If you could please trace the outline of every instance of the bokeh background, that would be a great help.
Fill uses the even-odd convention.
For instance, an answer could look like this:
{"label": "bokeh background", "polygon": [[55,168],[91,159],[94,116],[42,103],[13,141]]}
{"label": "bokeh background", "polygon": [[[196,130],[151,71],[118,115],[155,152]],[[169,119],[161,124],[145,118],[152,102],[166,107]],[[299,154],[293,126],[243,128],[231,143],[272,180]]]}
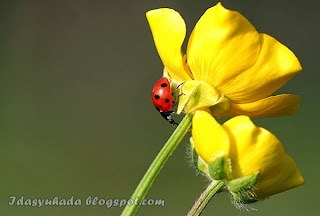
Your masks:
{"label": "bokeh background", "polygon": [[[151,90],[154,84],[162,75],[162,63],[156,51],[145,15],[148,10],[161,7],[170,7],[180,12],[186,21],[189,35],[196,22],[206,9],[218,2],[211,0],[178,0],[60,1],[12,1],[0,2],[1,31],[0,38],[0,128],[0,215],[119,215],[124,208],[114,207],[109,209],[104,206],[85,206],[84,201],[89,195],[107,199],[129,198],[146,170],[173,130],[154,109],[150,99]],[[221,2],[227,7],[239,11],[253,23],[258,31],[270,34],[293,50],[301,62],[304,70],[284,86],[278,93],[298,93],[302,99],[301,107],[295,116],[266,119],[256,119],[255,123],[275,133],[283,143],[289,155],[294,158],[306,181],[304,186],[274,196],[250,207],[258,210],[237,209],[231,202],[227,194],[218,194],[209,204],[203,215],[257,215],[262,216],[299,215],[316,215],[316,209],[319,202],[319,121],[319,30],[319,1],[311,0],[304,2],[295,0],[277,1],[230,0]],[[137,215],[185,215],[207,184],[204,178],[195,174],[187,156],[188,139],[185,138],[160,174],[147,197],[165,199],[165,207],[151,206],[141,208]],[[32,207],[8,206],[9,196],[23,196],[27,198],[68,198],[72,196],[83,199],[82,207]]]}

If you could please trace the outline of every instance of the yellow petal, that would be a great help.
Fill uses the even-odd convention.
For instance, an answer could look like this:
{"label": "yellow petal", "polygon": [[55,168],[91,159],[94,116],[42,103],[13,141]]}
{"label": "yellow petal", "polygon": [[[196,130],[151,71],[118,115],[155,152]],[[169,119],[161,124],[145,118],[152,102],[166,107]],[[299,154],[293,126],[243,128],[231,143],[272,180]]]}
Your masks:
{"label": "yellow petal", "polygon": [[225,130],[207,111],[197,110],[193,116],[192,127],[192,135],[194,143],[194,146],[199,156],[205,161],[209,163],[219,156],[227,155],[229,151],[229,138],[227,133]]}
{"label": "yellow petal", "polygon": [[230,117],[240,115],[246,115],[252,118],[255,117],[274,117],[294,114],[300,107],[300,97],[297,95],[285,94],[280,95],[272,96],[250,103],[246,103],[242,104],[231,103],[228,111],[224,115]]}
{"label": "yellow petal", "polygon": [[256,187],[255,185],[256,190],[255,194],[258,199],[263,199],[275,194],[297,187],[304,184],[304,180],[300,172],[296,166],[295,161],[288,155],[283,155],[282,158],[275,157],[274,159],[278,159],[278,161],[266,169],[260,179],[259,178]]}
{"label": "yellow petal", "polygon": [[195,79],[205,81],[218,88],[232,77],[236,76],[241,72],[249,68],[256,62],[260,49],[260,38],[258,33],[252,24],[244,17],[240,13],[226,9],[219,3],[215,6],[210,8],[205,12],[196,25],[191,35],[188,43],[187,52],[188,65],[189,65]]}
{"label": "yellow petal", "polygon": [[215,118],[219,119],[226,116],[225,114],[227,110],[228,111],[230,107],[230,102],[227,98],[223,97],[223,99],[218,102],[220,103],[218,103],[213,106],[212,106],[209,108],[212,114]]}
{"label": "yellow petal", "polygon": [[260,34],[262,43],[261,51],[257,61],[253,66],[228,82],[227,82],[222,86],[216,88],[233,102],[238,103],[247,103],[256,101],[264,98],[270,95],[278,89],[299,72],[302,68],[297,58],[292,51],[272,37],[265,34]]}
{"label": "yellow petal", "polygon": [[251,174],[256,171],[260,171],[258,181],[254,191],[256,199],[263,199],[269,196],[298,186],[304,183],[304,181],[293,159],[286,154],[280,141],[271,133],[263,128],[256,127],[247,116],[238,116],[226,122],[223,126],[229,134],[231,140],[230,145],[229,157],[231,160],[233,178],[240,178]]}
{"label": "yellow petal", "polygon": [[149,11],[145,14],[149,23],[153,36],[154,41],[159,55],[164,65],[167,69],[169,74],[174,80],[184,81],[192,79],[184,69],[185,65],[183,58],[183,54],[181,50],[182,45],[186,34],[186,26],[184,21],[180,14],[172,9],[166,8],[162,8]]}

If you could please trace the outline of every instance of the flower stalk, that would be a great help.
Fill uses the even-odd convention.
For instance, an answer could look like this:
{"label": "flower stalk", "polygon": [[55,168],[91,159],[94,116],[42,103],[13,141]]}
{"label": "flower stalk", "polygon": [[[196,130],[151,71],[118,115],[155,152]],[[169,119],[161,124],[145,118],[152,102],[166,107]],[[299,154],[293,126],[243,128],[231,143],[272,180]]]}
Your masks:
{"label": "flower stalk", "polygon": [[168,140],[159,153],[152,163],[142,179],[131,197],[132,200],[137,200],[137,202],[132,205],[127,205],[121,215],[124,216],[130,216],[134,215],[138,210],[140,206],[139,205],[145,197],[162,168],[181,141],[186,134],[189,130],[191,126],[192,118],[193,114],[187,114],[183,119],[179,125]]}
{"label": "flower stalk", "polygon": [[187,216],[196,216],[200,215],[208,203],[211,199],[219,190],[224,184],[225,183],[221,180],[219,180],[217,181],[213,180],[206,189],[201,195],[195,203],[191,210],[189,212]]}

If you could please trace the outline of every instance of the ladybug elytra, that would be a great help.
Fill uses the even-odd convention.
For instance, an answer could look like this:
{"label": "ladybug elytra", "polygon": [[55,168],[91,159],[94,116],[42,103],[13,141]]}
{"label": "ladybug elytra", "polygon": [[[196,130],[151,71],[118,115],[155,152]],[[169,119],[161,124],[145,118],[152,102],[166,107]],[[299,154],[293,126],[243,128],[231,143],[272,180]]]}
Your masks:
{"label": "ladybug elytra", "polygon": [[[152,101],[155,107],[160,113],[170,124],[175,125],[179,125],[173,119],[171,115],[171,114],[175,112],[171,111],[171,110],[179,96],[183,95],[181,93],[173,102],[173,98],[172,96],[175,91],[172,92],[171,89],[169,81],[166,77],[164,77],[159,80],[155,85],[152,91]],[[176,88],[177,90],[178,88],[182,83]]]}

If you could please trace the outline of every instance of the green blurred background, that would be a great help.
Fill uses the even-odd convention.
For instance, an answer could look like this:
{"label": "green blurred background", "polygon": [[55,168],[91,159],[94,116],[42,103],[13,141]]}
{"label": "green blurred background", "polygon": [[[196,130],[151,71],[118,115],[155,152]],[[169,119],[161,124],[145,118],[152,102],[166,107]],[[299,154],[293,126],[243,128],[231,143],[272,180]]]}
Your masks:
{"label": "green blurred background", "polygon": [[[1,130],[0,137],[0,215],[119,215],[123,208],[115,207],[109,209],[104,206],[58,207],[25,207],[8,205],[10,196],[33,198],[69,198],[73,195],[84,200],[89,196],[98,196],[102,198],[129,198],[148,167],[173,130],[162,118],[152,105],[150,96],[154,83],[161,77],[163,66],[155,48],[145,15],[146,11],[160,7],[170,7],[180,12],[185,19],[189,35],[196,22],[206,9],[218,2],[210,0],[194,1],[189,0],[91,1],[1,1],[0,14],[1,18],[0,65]],[[249,211],[236,209],[227,194],[220,194],[212,200],[203,215],[298,215],[316,215],[316,207],[319,202],[319,170],[317,166],[319,158],[318,126],[319,116],[319,51],[319,1],[276,1],[231,0],[222,2],[226,7],[239,11],[253,23],[258,31],[270,34],[293,50],[300,60],[304,70],[284,86],[278,93],[298,93],[302,99],[301,107],[296,116],[255,120],[256,124],[264,127],[276,134],[283,143],[289,155],[294,158],[306,181],[304,186],[274,196],[250,207],[258,209]],[[196,175],[186,154],[188,142],[186,137],[163,169],[147,197],[165,199],[165,207],[150,206],[141,208],[138,215],[185,215],[207,184],[204,178]]]}

